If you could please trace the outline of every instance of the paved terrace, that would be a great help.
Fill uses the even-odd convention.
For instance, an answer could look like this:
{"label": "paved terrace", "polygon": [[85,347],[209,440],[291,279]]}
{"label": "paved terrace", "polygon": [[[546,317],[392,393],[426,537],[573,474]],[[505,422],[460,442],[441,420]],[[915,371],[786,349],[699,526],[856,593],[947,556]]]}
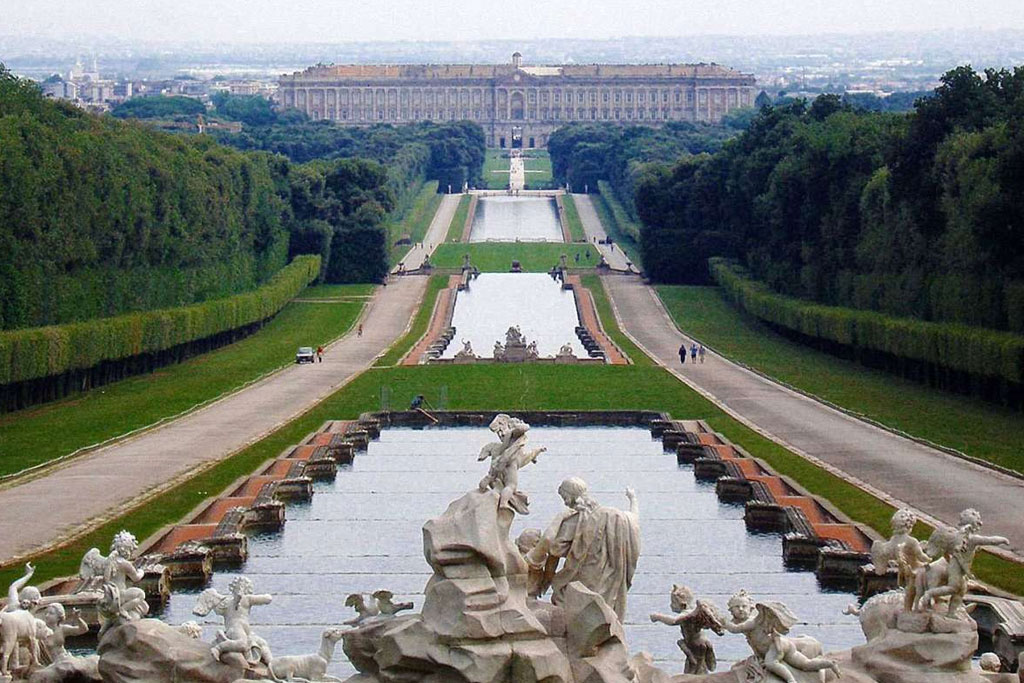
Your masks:
{"label": "paved terrace", "polygon": [[[679,363],[678,348],[692,341],[678,330],[654,291],[634,275],[610,275],[602,278],[609,293],[619,322],[629,336],[675,375],[756,430],[897,505],[910,505],[928,518],[954,524],[963,508],[974,507],[982,513],[987,533],[1008,536],[1016,559],[1024,561],[1024,527],[1020,503],[1024,500],[1024,481],[926,446],[870,424],[789,389],[709,352],[705,364]],[[588,240],[605,233],[587,195],[574,195]],[[626,258],[619,248],[610,253],[605,245],[597,245],[615,269],[612,257]]]}
{"label": "paved terrace", "polygon": [[182,480],[195,469],[224,458],[253,443],[318,403],[365,369],[406,330],[424,294],[427,276],[409,276],[395,279],[386,287],[378,288],[360,319],[363,325],[362,337],[353,331],[327,348],[322,364],[292,366],[226,398],[154,430],[95,451],[36,478],[11,484],[0,491],[0,562],[5,563],[18,556],[40,551],[101,521]]}

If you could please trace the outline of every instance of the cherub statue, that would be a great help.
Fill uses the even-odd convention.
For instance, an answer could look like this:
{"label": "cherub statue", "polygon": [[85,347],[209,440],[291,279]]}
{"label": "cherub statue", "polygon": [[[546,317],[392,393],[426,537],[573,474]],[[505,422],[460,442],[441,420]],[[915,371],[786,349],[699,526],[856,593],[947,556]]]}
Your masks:
{"label": "cherub statue", "polygon": [[72,610],[69,618],[61,602],[54,602],[47,605],[42,611],[42,619],[51,632],[45,643],[45,651],[48,661],[52,664],[71,659],[86,659],[74,657],[66,650],[65,643],[67,638],[82,635],[88,632],[89,628],[77,609]]}
{"label": "cherub statue", "polygon": [[143,579],[144,572],[135,566],[132,560],[134,554],[138,547],[138,543],[134,535],[123,529],[115,535],[112,541],[109,555],[105,557],[97,548],[90,549],[83,558],[80,567],[80,576],[87,586],[94,579],[99,579],[105,584],[110,583],[117,587],[120,601],[119,612],[130,613],[132,618],[140,618],[149,612],[149,606],[145,599],[145,592],[141,588],[128,586],[128,581],[137,582]]}
{"label": "cherub statue", "polygon": [[[874,574],[883,575],[891,565],[895,565],[898,572],[897,582],[899,587],[906,589],[913,582],[914,574],[918,568],[932,560],[924,551],[919,541],[911,535],[911,531],[917,520],[916,514],[908,508],[896,510],[891,519],[892,534],[888,540],[873,542],[871,549],[871,554]],[[910,610],[910,603],[905,607]]]}
{"label": "cherub statue", "polygon": [[560,348],[557,354],[558,357],[575,357],[575,353],[570,343],[564,343]]}
{"label": "cherub statue", "polygon": [[220,595],[214,588],[203,590],[192,612],[199,616],[206,616],[212,611],[224,618],[224,629],[218,632],[215,642],[211,650],[214,658],[225,663],[238,663],[238,659],[234,657],[224,660],[232,654],[241,655],[245,665],[255,664],[261,661],[269,666],[272,657],[269,646],[265,640],[252,633],[249,622],[251,607],[270,604],[273,596],[266,594],[254,594],[252,581],[246,577],[240,576],[232,580],[229,585],[231,596]]}
{"label": "cherub statue", "polygon": [[822,656],[822,646],[818,641],[807,636],[790,638],[787,634],[798,619],[784,604],[777,602],[755,603],[745,591],[741,590],[730,599],[728,605],[732,620],[722,623],[723,628],[732,633],[743,634],[755,655],[740,665],[747,667],[747,680],[753,683],[767,680],[767,672],[788,683],[798,683],[793,671],[819,672],[819,680],[824,681],[824,671],[829,670],[839,677],[841,672],[837,663]]}
{"label": "cherub statue", "polygon": [[963,601],[969,586],[969,580],[973,578],[972,567],[977,548],[984,546],[1009,545],[1009,539],[999,536],[984,536],[977,533],[983,524],[980,513],[972,508],[962,511],[957,529],[939,528],[934,532],[928,543],[928,552],[936,560],[918,569],[915,574],[913,597],[915,610],[920,611],[930,610],[937,599],[949,597],[947,616],[953,618],[962,618],[966,613],[963,606]]}
{"label": "cherub statue", "polygon": [[539,353],[536,341],[531,341],[526,347],[526,358],[531,359],[535,359],[539,357]]}
{"label": "cherub statue", "polygon": [[29,666],[40,663],[40,630],[37,625],[41,623],[33,612],[39,602],[39,591],[33,587],[25,587],[34,574],[34,566],[28,562],[25,566],[25,574],[9,586],[7,605],[0,614],[0,641],[2,648],[0,655],[0,676],[11,676],[11,662],[16,669],[23,665],[20,660],[20,650],[23,644],[27,647],[29,654]]}
{"label": "cherub statue", "polygon": [[345,606],[354,608],[358,615],[342,623],[346,625],[356,626],[366,619],[379,615],[380,611],[377,605],[377,601],[373,596],[360,593],[352,593],[346,599]]}
{"label": "cherub statue", "polygon": [[491,422],[489,429],[499,437],[499,443],[489,443],[482,448],[478,457],[478,461],[490,458],[491,462],[488,474],[479,482],[479,489],[484,492],[489,488],[500,491],[499,509],[510,508],[521,514],[528,514],[528,499],[526,494],[517,490],[519,469],[535,461],[540,454],[546,451],[544,447],[528,450],[526,444],[529,425],[523,421],[505,414],[498,414]]}
{"label": "cherub statue", "polygon": [[541,530],[536,528],[529,528],[522,531],[515,541],[519,553],[528,564],[527,589],[527,595],[532,598],[538,598],[546,592],[550,585],[558,561],[556,557],[544,562],[539,566],[535,566],[529,563],[528,555],[540,543],[542,536]]}
{"label": "cherub statue", "polygon": [[669,615],[657,613],[650,614],[651,622],[674,626],[679,626],[683,637],[676,642],[686,657],[684,674],[704,674],[712,672],[716,669],[717,663],[713,645],[701,631],[709,629],[722,636],[724,632],[721,620],[713,604],[696,599],[692,591],[686,586],[674,584],[670,596],[670,603],[673,614]]}
{"label": "cherub statue", "polygon": [[495,341],[495,342],[492,354],[494,359],[499,360],[504,359],[505,353],[505,348],[500,341]]}

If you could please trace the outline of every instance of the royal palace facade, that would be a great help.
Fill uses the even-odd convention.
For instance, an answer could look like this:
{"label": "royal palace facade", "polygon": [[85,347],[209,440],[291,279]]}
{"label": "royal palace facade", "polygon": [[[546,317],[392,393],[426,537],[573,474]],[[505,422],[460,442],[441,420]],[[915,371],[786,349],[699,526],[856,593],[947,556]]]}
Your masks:
{"label": "royal palace facade", "polygon": [[330,120],[342,125],[396,124],[420,121],[472,120],[483,127],[490,147],[544,147],[551,132],[568,122],[599,121],[627,124],[658,125],[671,121],[716,122],[733,109],[754,106],[755,77],[715,64],[523,66],[520,53],[515,53],[511,63],[503,65],[355,65],[317,66],[280,77],[278,99],[283,106],[299,109],[315,120]]}

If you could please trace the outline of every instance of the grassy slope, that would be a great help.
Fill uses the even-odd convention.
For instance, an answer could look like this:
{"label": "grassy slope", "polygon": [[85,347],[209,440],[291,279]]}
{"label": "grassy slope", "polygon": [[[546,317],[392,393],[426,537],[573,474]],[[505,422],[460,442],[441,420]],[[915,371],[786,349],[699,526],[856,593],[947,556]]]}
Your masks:
{"label": "grassy slope", "polygon": [[415,344],[427,329],[438,293],[447,286],[448,276],[442,275],[434,275],[429,278],[422,302],[409,330],[402,338],[395,342],[389,350],[376,361],[375,367],[391,366],[397,363]]}
{"label": "grassy slope", "polygon": [[546,272],[553,266],[558,265],[561,254],[566,254],[571,268],[575,265],[575,254],[580,253],[580,267],[596,266],[599,261],[599,256],[593,246],[585,244],[575,245],[559,243],[464,243],[439,245],[431,259],[433,266],[441,268],[461,268],[464,254],[469,252],[472,264],[484,272],[508,272],[513,259],[519,260],[525,272]]}
{"label": "grassy slope", "polygon": [[733,308],[721,295],[717,288],[661,286],[657,290],[679,327],[733,359],[747,364],[775,378],[891,427],[1024,473],[1024,415],[979,401],[942,392],[814,350],[786,339]]}
{"label": "grassy slope", "polygon": [[509,165],[508,150],[488,149],[486,153],[482,176],[485,184],[485,189],[507,189],[509,182]]}
{"label": "grassy slope", "polygon": [[642,262],[638,244],[620,228],[609,206],[605,195],[599,194],[591,194],[590,197],[596,212],[606,232],[623,250],[632,262],[642,269]]}
{"label": "grassy slope", "polygon": [[[441,202],[442,196],[437,193],[437,181],[430,181],[424,183],[406,214],[387,227],[391,245],[403,235],[409,235],[413,244],[422,241]],[[389,265],[393,266],[403,259],[412,246],[402,245],[397,247],[392,247],[390,252]]]}
{"label": "grassy slope", "polygon": [[297,298],[304,299],[351,299],[371,296],[376,286],[372,284],[351,284],[345,285],[327,284],[310,286],[300,293]]}
{"label": "grassy slope", "polygon": [[472,197],[468,194],[461,197],[459,203],[453,216],[446,235],[445,242],[460,242],[462,237],[462,232],[464,227]]}
{"label": "grassy slope", "polygon": [[[381,387],[389,388],[392,407],[402,407],[420,392],[433,401],[446,389],[449,409],[510,410],[519,408],[542,409],[650,409],[670,412],[675,418],[705,418],[711,427],[815,493],[828,497],[847,514],[880,530],[886,530],[893,509],[878,500],[737,423],[664,370],[651,365],[583,367],[573,366],[521,365],[443,366],[372,368],[295,421],[189,481],[106,524],[63,549],[37,559],[39,580],[75,572],[82,555],[91,546],[106,547],[111,536],[121,528],[131,528],[141,539],[180,517],[209,495],[224,488],[329,419],[355,418],[359,413],[380,408]],[[1024,594],[1024,574],[1018,566],[982,552],[974,564],[978,577],[1011,591]],[[606,330],[617,338],[622,335],[604,303],[597,303]],[[0,584],[11,581],[21,569],[13,566],[0,571]],[[428,295],[423,308],[429,311],[434,298]],[[410,343],[417,338],[413,331],[407,336]],[[605,298],[595,291],[595,299]]]}
{"label": "grassy slope", "polygon": [[582,284],[591,292],[599,316],[606,333],[613,341],[630,359],[636,366],[651,366],[655,363],[633,343],[621,330],[617,325],[611,303],[607,295],[600,277],[593,274],[588,274],[581,277]]}
{"label": "grassy slope", "polygon": [[567,222],[568,223],[571,239],[575,242],[587,242],[586,237],[574,198],[570,193],[563,196],[563,204]]}
{"label": "grassy slope", "polygon": [[[82,394],[36,408],[0,417],[0,474],[10,474],[166,418],[235,388],[293,360],[296,348],[301,345],[316,346],[347,332],[363,307],[362,300],[328,303],[290,303],[260,331],[236,343],[146,375],[137,376]],[[370,290],[365,285],[331,286],[333,293],[367,294]]]}
{"label": "grassy slope", "polygon": [[553,181],[551,161],[547,150],[537,149],[523,151],[524,158],[525,184],[526,189],[547,189]]}

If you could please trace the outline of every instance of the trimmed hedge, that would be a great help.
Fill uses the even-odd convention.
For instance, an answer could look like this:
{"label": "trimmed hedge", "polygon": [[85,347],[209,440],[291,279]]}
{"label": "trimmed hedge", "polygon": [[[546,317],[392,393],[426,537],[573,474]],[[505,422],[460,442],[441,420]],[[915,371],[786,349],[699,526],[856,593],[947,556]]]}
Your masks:
{"label": "trimmed hedge", "polygon": [[749,279],[744,269],[726,259],[712,258],[708,261],[712,276],[731,301],[745,311],[766,322],[810,338],[822,340],[854,349],[883,354],[920,363],[929,364],[983,378],[993,378],[1015,385],[1024,383],[1024,336],[1010,333],[949,323],[940,323],[893,317],[875,312],[815,304],[771,292],[763,283]]}
{"label": "trimmed hedge", "polygon": [[306,255],[297,257],[262,286],[250,292],[182,307],[137,313],[68,324],[0,332],[0,385],[59,375],[70,371],[86,369],[104,362],[120,360],[143,354],[151,354],[265,320],[275,314],[292,298],[319,275],[321,256]]}

